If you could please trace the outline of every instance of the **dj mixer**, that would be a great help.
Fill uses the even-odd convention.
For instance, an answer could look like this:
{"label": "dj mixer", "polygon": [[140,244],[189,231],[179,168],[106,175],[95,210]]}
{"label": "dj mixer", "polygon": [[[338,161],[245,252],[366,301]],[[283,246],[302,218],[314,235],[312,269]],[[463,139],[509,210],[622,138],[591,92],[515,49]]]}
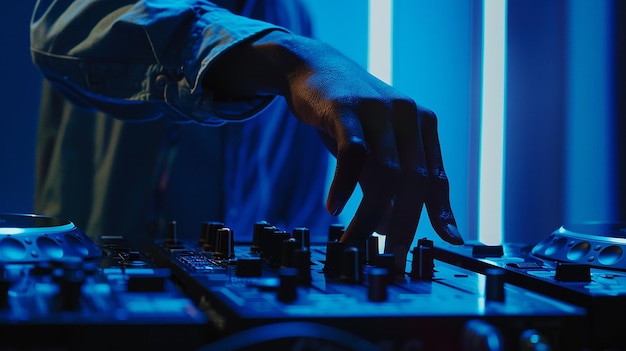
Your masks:
{"label": "dj mixer", "polygon": [[[560,350],[607,351],[625,349],[620,324],[609,325],[623,315],[622,274],[617,267],[583,266],[560,257],[550,258],[546,254],[563,255],[551,248],[553,237],[538,250],[512,251],[513,246],[490,246],[477,244],[439,247],[425,237],[410,251],[405,274],[394,273],[396,257],[381,252],[379,237],[373,236],[358,248],[338,242],[344,228],[338,224],[328,227],[328,242],[310,242],[311,234],[305,226],[288,231],[261,220],[250,229],[252,242],[239,242],[232,228],[220,222],[202,222],[198,240],[180,240],[173,221],[167,237],[138,247],[121,236],[106,236],[92,241],[70,221],[34,215],[0,214],[0,350],[76,350],[80,349],[137,350],[376,350],[384,351],[407,350]],[[576,280],[589,267],[589,281]],[[609,262],[606,253],[601,262]]]}
{"label": "dj mixer", "polygon": [[258,222],[253,229],[252,243],[236,243],[234,231],[220,222],[203,223],[200,238],[195,242],[178,241],[175,228],[168,238],[155,244],[150,252],[156,263],[170,268],[179,285],[208,315],[212,333],[218,337],[213,345],[207,345],[204,350],[266,350],[270,349],[347,350],[581,350],[587,341],[585,325],[586,309],[504,282],[501,268],[480,274],[433,259],[433,241],[421,240],[413,252],[412,270],[403,276],[393,274],[395,256],[379,253],[377,237],[371,237],[362,253],[337,241],[342,229],[339,225],[329,228],[329,241],[321,246],[309,242],[308,228],[296,228],[289,233],[266,222]]}

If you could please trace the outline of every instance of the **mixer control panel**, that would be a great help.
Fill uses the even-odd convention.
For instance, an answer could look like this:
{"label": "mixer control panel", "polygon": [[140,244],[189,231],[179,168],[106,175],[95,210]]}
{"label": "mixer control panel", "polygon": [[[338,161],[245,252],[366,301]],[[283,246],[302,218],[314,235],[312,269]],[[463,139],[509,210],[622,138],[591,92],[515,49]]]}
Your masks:
{"label": "mixer control panel", "polygon": [[208,315],[212,332],[219,336],[215,344],[207,346],[207,350],[267,349],[278,345],[291,348],[306,345],[351,350],[379,350],[430,349],[463,350],[473,344],[494,343],[494,350],[518,350],[521,343],[537,343],[551,349],[578,349],[586,343],[586,309],[505,282],[502,269],[479,273],[452,265],[434,258],[432,241],[422,238],[412,252],[411,271],[404,274],[394,274],[395,256],[379,252],[376,238],[367,241],[366,247],[352,247],[338,241],[337,227],[329,228],[329,241],[323,244],[309,243],[307,228],[297,228],[290,232],[261,221],[255,225],[252,243],[237,243],[233,230],[218,222],[207,222],[198,241],[179,241],[174,234],[162,241],[155,242],[149,252],[157,264],[170,269],[179,285]]}

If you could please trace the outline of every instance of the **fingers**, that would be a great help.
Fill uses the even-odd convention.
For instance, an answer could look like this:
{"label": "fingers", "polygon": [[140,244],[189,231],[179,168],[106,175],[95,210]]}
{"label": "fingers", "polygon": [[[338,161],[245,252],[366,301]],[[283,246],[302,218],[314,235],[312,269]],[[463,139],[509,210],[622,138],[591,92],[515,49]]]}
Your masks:
{"label": "fingers", "polygon": [[383,167],[370,161],[367,165],[360,179],[360,183],[363,190],[363,197],[356,211],[354,216],[346,229],[341,239],[342,242],[346,242],[364,240],[372,234],[379,226],[382,221],[391,203],[393,197],[397,191],[399,169],[392,167]]}
{"label": "fingers", "polygon": [[323,132],[319,133],[327,147],[336,157],[336,166],[333,178],[330,187],[326,205],[328,212],[336,216],[340,214],[349,199],[353,193],[366,162],[367,158],[367,148],[361,126],[356,116],[352,114],[348,114],[339,118],[339,122],[334,125],[333,136]]}
{"label": "fingers", "polygon": [[327,202],[327,210],[334,215],[339,214],[352,194],[358,182],[363,190],[363,197],[352,220],[341,238],[342,242],[365,239],[374,231],[382,228],[387,236],[385,251],[397,255],[398,270],[403,269],[402,265],[414,238],[421,215],[422,209],[425,203],[433,228],[444,241],[457,245],[463,244],[463,240],[456,226],[456,222],[450,205],[448,180],[444,169],[437,128],[437,118],[433,112],[424,108],[418,108],[411,99],[399,99],[391,106],[381,104],[369,105],[367,113],[354,110],[342,117],[333,130],[334,136],[322,135],[326,145],[337,156],[337,163]]}
{"label": "fingers", "polygon": [[398,150],[398,155],[401,166],[401,176],[399,182],[399,187],[394,200],[394,205],[388,234],[386,242],[386,251],[396,254],[396,262],[402,266],[396,268],[403,268],[403,261],[410,248],[419,222],[428,184],[428,172],[424,149],[421,136],[422,132],[417,109],[414,103],[409,100],[401,100],[394,105],[394,113],[392,121],[396,137],[396,143]]}
{"label": "fingers", "polygon": [[421,121],[422,127],[422,136],[425,147],[425,153],[429,175],[429,186],[427,190],[426,206],[430,221],[434,229],[443,240],[454,245],[462,245],[464,241],[459,231],[451,208],[449,196],[449,182],[444,168],[437,127],[437,119],[434,113],[428,109],[423,109]]}
{"label": "fingers", "polygon": [[352,180],[356,177],[361,185],[363,192],[363,197],[357,209],[353,218],[343,234],[341,241],[363,240],[374,232],[386,213],[392,199],[396,195],[400,169],[398,161],[397,150],[393,127],[386,116],[390,113],[387,105],[379,102],[367,104],[366,110],[359,114],[359,123],[367,144],[368,153],[364,154],[365,158],[359,160],[361,167],[359,168],[351,161],[347,157],[354,147],[351,143],[339,147],[337,162],[337,169],[334,182],[338,185],[337,192],[341,183],[340,179],[347,176]]}

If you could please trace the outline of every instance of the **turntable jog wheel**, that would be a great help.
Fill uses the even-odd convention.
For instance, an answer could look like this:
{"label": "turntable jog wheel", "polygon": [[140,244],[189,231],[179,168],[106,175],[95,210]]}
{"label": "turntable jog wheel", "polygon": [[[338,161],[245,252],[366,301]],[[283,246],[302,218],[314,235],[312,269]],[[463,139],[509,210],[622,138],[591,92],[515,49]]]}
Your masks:
{"label": "turntable jog wheel", "polygon": [[102,249],[70,221],[57,218],[28,214],[0,214],[0,263],[26,263],[68,259],[78,257],[86,260],[102,257]]}
{"label": "turntable jog wheel", "polygon": [[559,262],[567,262],[587,265],[594,267],[609,269],[626,270],[626,223],[612,222],[585,222],[579,224],[565,225],[556,230],[549,236],[534,246],[531,251],[534,256]]}

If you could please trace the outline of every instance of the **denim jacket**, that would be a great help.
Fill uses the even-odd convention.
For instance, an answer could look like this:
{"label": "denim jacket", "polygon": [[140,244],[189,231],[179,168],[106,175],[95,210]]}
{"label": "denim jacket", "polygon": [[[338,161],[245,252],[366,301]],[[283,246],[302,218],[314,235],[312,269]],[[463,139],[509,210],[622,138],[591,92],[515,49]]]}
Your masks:
{"label": "denim jacket", "polygon": [[204,74],[218,56],[239,43],[251,40],[269,31],[286,29],[231,12],[210,2],[201,0],[114,0],[100,1],[38,0],[31,21],[31,47],[32,59],[48,80],[67,95],[76,104],[101,110],[122,119],[135,120],[151,120],[164,115],[180,121],[192,121],[209,124],[219,124],[227,120],[243,120],[255,115],[270,103],[273,97],[260,97],[248,100],[220,101],[214,99],[212,92],[203,90],[201,83]]}

